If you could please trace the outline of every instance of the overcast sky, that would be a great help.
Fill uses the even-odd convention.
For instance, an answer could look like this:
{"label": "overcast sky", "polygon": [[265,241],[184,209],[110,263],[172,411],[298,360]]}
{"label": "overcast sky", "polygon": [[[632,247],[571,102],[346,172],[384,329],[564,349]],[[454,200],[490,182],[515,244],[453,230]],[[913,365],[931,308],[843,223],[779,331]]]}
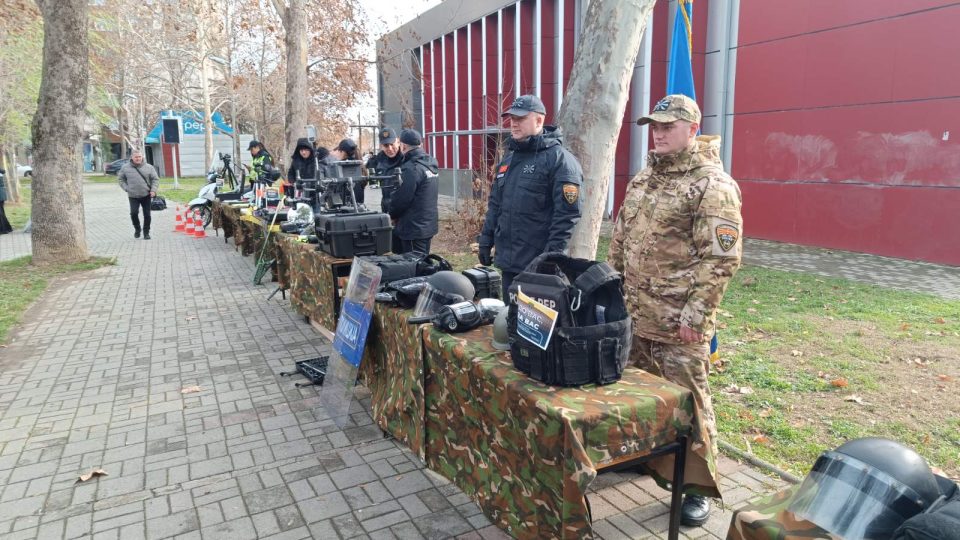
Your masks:
{"label": "overcast sky", "polygon": [[[359,0],[362,7],[368,15],[369,27],[372,33],[368,48],[364,53],[364,57],[373,60],[375,56],[375,41],[384,34],[394,29],[422,13],[439,4],[441,0],[402,0],[398,1],[380,0]],[[358,107],[350,111],[351,123],[356,122],[358,109],[364,124],[375,121],[377,116],[376,81],[376,66],[371,64],[368,68],[367,73],[368,80],[374,93]]]}

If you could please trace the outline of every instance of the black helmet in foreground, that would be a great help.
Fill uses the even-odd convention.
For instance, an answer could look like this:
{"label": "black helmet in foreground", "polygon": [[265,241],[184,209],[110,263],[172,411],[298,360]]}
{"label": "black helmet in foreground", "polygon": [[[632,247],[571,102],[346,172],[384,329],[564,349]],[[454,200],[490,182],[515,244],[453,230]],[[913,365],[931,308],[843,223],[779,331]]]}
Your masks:
{"label": "black helmet in foreground", "polygon": [[407,321],[413,323],[428,322],[437,312],[439,307],[473,299],[475,294],[474,286],[467,277],[458,272],[450,271],[440,271],[430,276],[425,287],[421,291],[414,309],[414,315]]}
{"label": "black helmet in foreground", "polygon": [[828,532],[843,538],[889,538],[904,521],[924,511],[940,497],[940,489],[934,476],[927,464],[916,452],[895,441],[879,438],[862,438],[847,442],[836,449],[822,453],[789,504],[788,509],[799,517],[815,524]]}

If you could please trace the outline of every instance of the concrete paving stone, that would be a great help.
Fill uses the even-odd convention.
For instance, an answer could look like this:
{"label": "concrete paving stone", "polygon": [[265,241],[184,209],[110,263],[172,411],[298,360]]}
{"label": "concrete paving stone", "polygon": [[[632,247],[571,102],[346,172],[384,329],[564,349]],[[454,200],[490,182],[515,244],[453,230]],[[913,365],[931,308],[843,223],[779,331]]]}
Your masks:
{"label": "concrete paving stone", "polygon": [[397,538],[390,529],[382,529],[370,533],[369,536],[371,540],[394,540]]}
{"label": "concrete paving stone", "polygon": [[420,540],[424,538],[423,534],[410,520],[393,526],[390,529],[393,534],[400,540]]}
{"label": "concrete paving stone", "polygon": [[397,500],[410,517],[414,519],[432,512],[420,499],[417,494],[412,494],[398,498]]}
{"label": "concrete paving stone", "polygon": [[121,527],[119,531],[119,538],[122,540],[146,540],[146,533],[144,523],[137,523]]}
{"label": "concrete paving stone", "polygon": [[293,504],[294,500],[286,486],[280,485],[242,495],[247,507],[250,513],[257,513]]}
{"label": "concrete paving stone", "polygon": [[326,493],[315,498],[297,502],[297,506],[306,522],[309,524],[343,514],[349,512],[350,508],[343,496],[338,492]]}
{"label": "concrete paving stone", "polygon": [[368,465],[364,464],[353,467],[337,470],[329,474],[331,479],[338,488],[342,489],[376,480],[377,476]]}
{"label": "concrete paving stone", "polygon": [[291,505],[276,509],[272,512],[276,515],[276,520],[280,527],[281,531],[285,531],[301,527],[305,524],[303,518],[295,505]]}
{"label": "concrete paving stone", "polygon": [[606,520],[620,530],[630,538],[641,538],[647,531],[640,525],[622,513],[617,515],[611,516]]}
{"label": "concrete paving stone", "polygon": [[643,538],[649,534],[649,533],[643,535],[632,537],[626,534],[607,520],[594,521],[592,525],[595,533],[598,537],[604,540],[630,540],[636,538]]}
{"label": "concrete paving stone", "polygon": [[425,515],[417,519],[415,522],[416,527],[428,538],[446,538],[467,532],[474,528],[453,509],[449,509],[443,511]]}
{"label": "concrete paving stone", "polygon": [[252,540],[258,537],[251,518],[247,517],[242,517],[207,527],[204,527],[201,531],[201,535],[204,540],[211,539],[234,540]]}
{"label": "concrete paving stone", "polygon": [[409,520],[409,516],[399,507],[399,504],[393,503],[397,508],[397,510],[367,519],[367,516],[362,517],[363,521],[361,522],[364,529],[368,532],[377,531],[396,524]]}
{"label": "concrete paving stone", "polygon": [[419,471],[414,471],[404,474],[400,474],[389,478],[383,479],[383,483],[394,497],[400,497],[432,488],[433,484],[429,481],[423,473]]}

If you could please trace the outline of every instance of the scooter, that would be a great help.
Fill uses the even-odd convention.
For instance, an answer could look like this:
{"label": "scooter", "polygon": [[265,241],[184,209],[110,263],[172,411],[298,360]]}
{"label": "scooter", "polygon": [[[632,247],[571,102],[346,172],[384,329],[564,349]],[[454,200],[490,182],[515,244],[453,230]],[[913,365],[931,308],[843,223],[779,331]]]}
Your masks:
{"label": "scooter", "polygon": [[201,218],[203,228],[206,228],[212,220],[212,214],[213,202],[216,198],[219,188],[223,186],[223,178],[215,171],[211,171],[207,176],[207,183],[200,190],[197,197],[192,200],[188,204],[190,214],[199,214]]}
{"label": "scooter", "polygon": [[[227,200],[237,200],[241,198],[245,178],[245,174],[241,171],[239,182],[231,167],[231,158],[229,154],[218,153],[218,157],[222,162],[222,166],[218,169],[211,169],[206,176],[207,182],[200,190],[197,197],[188,202],[189,211],[199,213],[202,219],[202,225],[205,229],[212,220],[212,208],[214,199]],[[220,193],[226,182],[229,184],[229,191]]]}

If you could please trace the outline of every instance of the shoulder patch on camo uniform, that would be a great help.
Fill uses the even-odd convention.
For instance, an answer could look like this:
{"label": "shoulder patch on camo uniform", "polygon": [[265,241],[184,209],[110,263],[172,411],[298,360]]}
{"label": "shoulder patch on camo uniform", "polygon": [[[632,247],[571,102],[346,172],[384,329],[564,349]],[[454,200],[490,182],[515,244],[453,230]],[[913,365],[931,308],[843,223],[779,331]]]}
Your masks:
{"label": "shoulder patch on camo uniform", "polygon": [[735,248],[740,238],[740,232],[738,226],[733,222],[720,218],[715,218],[712,218],[711,228],[713,229],[713,255],[718,256],[737,256]]}
{"label": "shoulder patch on camo uniform", "polygon": [[572,205],[576,203],[579,195],[579,187],[575,184],[563,184],[563,196],[567,203]]}

